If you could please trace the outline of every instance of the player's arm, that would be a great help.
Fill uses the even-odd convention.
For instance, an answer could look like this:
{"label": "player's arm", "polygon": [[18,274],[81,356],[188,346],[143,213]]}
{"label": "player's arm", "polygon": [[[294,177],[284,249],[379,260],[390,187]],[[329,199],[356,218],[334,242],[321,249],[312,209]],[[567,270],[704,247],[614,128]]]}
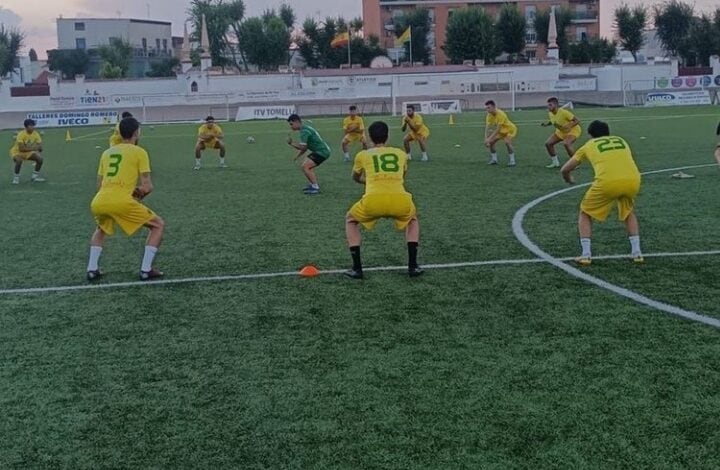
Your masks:
{"label": "player's arm", "polygon": [[565,126],[562,126],[561,130],[565,132],[569,131],[576,126],[580,124],[580,122],[575,115]]}
{"label": "player's arm", "polygon": [[361,171],[353,171],[352,178],[354,181],[360,184],[365,184],[365,177],[364,170],[359,170]]}
{"label": "player's arm", "polygon": [[299,151],[299,153],[295,156],[293,160],[295,161],[300,158],[307,152],[308,148],[307,143],[301,142],[295,142],[292,140],[292,136],[288,136],[287,143],[292,147]]}
{"label": "player's arm", "polygon": [[140,185],[136,189],[134,193],[135,197],[143,198],[153,192],[154,188],[151,177],[151,173],[145,172],[140,174]]}
{"label": "player's arm", "polygon": [[566,162],[561,169],[561,173],[564,180],[569,184],[575,184],[575,181],[572,172],[580,165],[580,161],[573,157]]}
{"label": "player's arm", "polygon": [[412,121],[408,120],[406,122],[411,131],[415,133],[419,130],[419,126],[417,127],[414,125]]}
{"label": "player's arm", "polygon": [[96,190],[98,191],[101,189],[103,181],[103,176],[100,174],[97,175],[96,186]]}
{"label": "player's arm", "polygon": [[401,128],[402,133],[403,132],[406,132],[408,124],[407,116],[406,115],[403,119],[403,124]]}

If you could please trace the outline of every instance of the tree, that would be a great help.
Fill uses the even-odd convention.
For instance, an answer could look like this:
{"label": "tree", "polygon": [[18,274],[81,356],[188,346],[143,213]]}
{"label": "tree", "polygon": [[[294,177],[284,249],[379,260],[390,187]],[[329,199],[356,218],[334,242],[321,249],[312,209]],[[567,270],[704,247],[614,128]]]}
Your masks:
{"label": "tree", "polygon": [[576,64],[599,63],[610,63],[617,54],[617,47],[615,43],[603,38],[593,39],[589,40],[585,38],[579,42],[568,45],[568,55],[567,59],[569,63]]}
{"label": "tree", "polygon": [[483,59],[487,63],[493,61],[498,54],[499,45],[496,39],[497,34],[491,18],[484,9],[477,7],[472,7],[454,11],[446,30],[446,42],[443,47],[452,63],[461,63],[465,60]]}
{"label": "tree", "polygon": [[720,53],[718,36],[720,33],[716,28],[711,19],[708,15],[704,14],[699,17],[694,18],[687,36],[684,41],[680,42],[678,51],[680,55],[689,66],[709,66],[709,58],[713,55]]}
{"label": "tree", "polygon": [[412,10],[396,18],[394,24],[396,37],[400,37],[402,33],[406,31],[408,27],[412,27],[412,31],[411,41],[405,44],[405,57],[410,58],[410,43],[412,43],[412,58],[413,62],[422,62],[427,65],[430,61],[431,48],[428,42],[428,35],[431,30],[431,20],[429,10],[424,8]]}
{"label": "tree", "polygon": [[[100,46],[97,50],[98,54],[103,61],[103,65],[100,71],[101,78],[119,78],[126,77],[129,70],[133,54],[133,47],[128,41],[121,38],[110,38],[109,44]],[[119,71],[120,77],[115,76]],[[103,76],[103,70],[107,74]]]}
{"label": "tree", "polygon": [[262,70],[277,70],[279,65],[286,64],[290,42],[290,34],[284,21],[273,11],[265,14],[261,17],[250,18],[241,24],[239,40],[247,61],[258,66]]}
{"label": "tree", "polygon": [[56,49],[48,51],[48,65],[50,70],[60,72],[63,79],[71,80],[77,75],[85,75],[89,64],[89,58],[87,52],[81,49],[65,50],[60,50]]}
{"label": "tree", "polygon": [[[555,8],[557,32],[557,42],[559,49],[559,57],[564,60],[567,58],[567,52],[569,43],[566,35],[567,27],[570,26],[575,15],[573,11],[567,7]],[[550,9],[546,9],[537,11],[534,23],[534,27],[536,31],[538,41],[543,44],[548,45],[548,35],[550,15]]]}
{"label": "tree", "polygon": [[[342,17],[337,18],[327,17],[323,24],[318,24],[314,19],[309,18],[304,21],[302,35],[297,35],[295,41],[302,56],[309,68],[337,68],[342,64],[347,63],[347,48],[332,48],[330,44],[339,33],[348,31],[355,32],[359,23],[357,19],[353,20],[349,23]],[[350,48],[352,62],[368,66],[376,56],[386,55],[386,51],[381,47],[379,38],[371,35],[365,39],[351,34]]]}
{"label": "tree", "polygon": [[679,0],[669,0],[668,2],[654,6],[654,22],[658,36],[665,50],[670,54],[674,56],[678,56],[680,50],[687,38],[693,23],[693,7]]}
{"label": "tree", "polygon": [[500,49],[504,52],[515,57],[524,51],[526,43],[525,38],[527,23],[525,18],[515,4],[506,3],[501,9],[496,26]]}
{"label": "tree", "polygon": [[150,71],[146,72],[146,76],[151,77],[176,77],[176,70],[180,63],[180,62],[177,58],[173,57],[174,58],[165,58],[159,61],[153,62],[150,65],[151,68]]}
{"label": "tree", "polygon": [[37,62],[38,60],[38,56],[36,50],[33,48],[32,47],[29,51],[28,56],[30,61],[33,62]]}
{"label": "tree", "polygon": [[3,77],[12,72],[15,68],[19,53],[24,44],[25,36],[23,32],[16,28],[12,28],[6,29],[4,25],[0,24],[0,54],[0,76]]}
{"label": "tree", "polygon": [[286,26],[288,30],[292,30],[296,21],[296,17],[295,13],[293,9],[290,5],[286,4],[282,4],[279,9],[278,15]]}
{"label": "tree", "polygon": [[643,34],[647,21],[647,8],[643,5],[638,5],[631,9],[627,4],[623,4],[615,9],[614,16],[615,27],[620,41],[620,46],[631,53],[637,62],[637,53],[642,47],[644,43],[644,38]]}
{"label": "tree", "polygon": [[192,40],[200,43],[202,27],[202,16],[205,15],[210,45],[210,52],[213,66],[227,67],[232,62],[227,58],[226,53],[232,54],[233,50],[228,37],[232,23],[242,20],[245,10],[245,6],[242,0],[236,0],[226,3],[222,0],[192,0],[188,11],[193,27]]}

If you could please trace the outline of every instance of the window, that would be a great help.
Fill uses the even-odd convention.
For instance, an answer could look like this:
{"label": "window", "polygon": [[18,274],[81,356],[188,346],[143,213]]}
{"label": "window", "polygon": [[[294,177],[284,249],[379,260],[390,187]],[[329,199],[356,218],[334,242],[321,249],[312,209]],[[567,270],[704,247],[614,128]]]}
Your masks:
{"label": "window", "polygon": [[146,38],[142,38],[142,48],[143,50],[147,50],[147,40]]}
{"label": "window", "polygon": [[163,45],[162,49],[163,51],[167,51],[168,47],[168,43],[167,39],[163,39],[162,43]]}
{"label": "window", "polygon": [[525,9],[525,15],[526,21],[528,26],[532,26],[534,23],[536,15],[536,6],[532,5],[528,5]]}
{"label": "window", "polygon": [[537,42],[537,35],[535,31],[533,30],[527,30],[525,36],[526,43],[531,44],[536,44]]}
{"label": "window", "polygon": [[85,31],[85,23],[83,22],[75,22],[74,25],[74,30],[77,31]]}
{"label": "window", "polygon": [[578,27],[577,29],[576,27],[576,40],[578,41],[587,40],[587,28],[582,27]]}
{"label": "window", "polygon": [[80,49],[85,50],[86,48],[86,39],[84,38],[76,38],[76,49]]}
{"label": "window", "polygon": [[158,50],[158,52],[161,48],[161,41],[160,39],[156,39],[156,50]]}
{"label": "window", "polygon": [[198,91],[198,86],[197,82],[192,82],[191,87],[191,92],[193,93],[197,93]]}

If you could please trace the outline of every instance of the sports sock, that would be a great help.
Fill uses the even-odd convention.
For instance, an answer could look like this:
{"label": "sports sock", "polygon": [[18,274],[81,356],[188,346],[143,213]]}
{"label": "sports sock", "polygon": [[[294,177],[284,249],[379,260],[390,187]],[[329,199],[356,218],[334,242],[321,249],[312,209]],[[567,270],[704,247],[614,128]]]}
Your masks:
{"label": "sports sock", "polygon": [[220,164],[225,164],[225,159],[226,158],[222,157],[220,159]]}
{"label": "sports sock", "polygon": [[580,238],[580,242],[582,250],[582,257],[585,257],[590,258],[591,256],[591,239],[589,238]]}
{"label": "sports sock", "polygon": [[141,267],[141,272],[148,272],[152,270],[152,266],[154,258],[158,250],[158,247],[149,246],[145,246],[145,249]]}
{"label": "sports sock", "polygon": [[344,158],[348,160],[350,159],[350,155],[349,152],[345,152],[344,154]]}
{"label": "sports sock", "polygon": [[422,158],[424,159],[428,159],[428,157],[427,152],[422,152]]}
{"label": "sports sock", "polygon": [[641,255],[640,238],[639,234],[635,236],[629,236],[628,238],[630,242],[631,246],[631,252],[633,256],[637,256]]}
{"label": "sports sock", "polygon": [[497,161],[498,157],[497,158],[497,153],[491,153],[491,160],[493,161]]}
{"label": "sports sock", "polygon": [[201,164],[201,159],[196,158],[195,160],[195,164],[196,166],[200,166]]}
{"label": "sports sock", "polygon": [[559,161],[557,155],[554,155],[549,158],[551,158],[551,162],[556,165],[559,165]]}
{"label": "sports sock", "polygon": [[362,271],[362,267],[360,251],[360,246],[353,246],[349,248],[352,257],[353,265],[353,270],[358,272]]}
{"label": "sports sock", "polygon": [[509,157],[509,161],[510,163],[514,163],[515,161],[515,154],[513,153],[511,153],[507,156]]}
{"label": "sports sock", "polygon": [[103,248],[99,246],[91,246],[90,248],[89,263],[88,261],[87,271],[97,271],[99,268],[99,261]]}
{"label": "sports sock", "polygon": [[417,268],[417,254],[419,242],[407,242],[408,250],[408,265],[409,269]]}

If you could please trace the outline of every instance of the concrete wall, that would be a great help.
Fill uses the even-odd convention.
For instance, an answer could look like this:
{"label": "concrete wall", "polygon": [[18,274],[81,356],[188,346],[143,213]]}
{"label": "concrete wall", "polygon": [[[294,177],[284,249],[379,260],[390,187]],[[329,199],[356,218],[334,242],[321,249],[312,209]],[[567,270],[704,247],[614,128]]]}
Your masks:
{"label": "concrete wall", "polygon": [[[161,49],[163,39],[167,41],[168,49],[171,49],[172,41],[171,23],[151,22],[141,20],[121,19],[89,19],[77,18],[73,19],[57,19],[58,49],[76,49],[76,38],[85,38],[87,50],[109,43],[110,38],[122,38],[128,41],[136,48],[142,48],[142,39],[146,37],[148,49],[156,49],[156,39],[161,39]],[[74,26],[78,23],[84,24],[84,31],[76,31]]]}

